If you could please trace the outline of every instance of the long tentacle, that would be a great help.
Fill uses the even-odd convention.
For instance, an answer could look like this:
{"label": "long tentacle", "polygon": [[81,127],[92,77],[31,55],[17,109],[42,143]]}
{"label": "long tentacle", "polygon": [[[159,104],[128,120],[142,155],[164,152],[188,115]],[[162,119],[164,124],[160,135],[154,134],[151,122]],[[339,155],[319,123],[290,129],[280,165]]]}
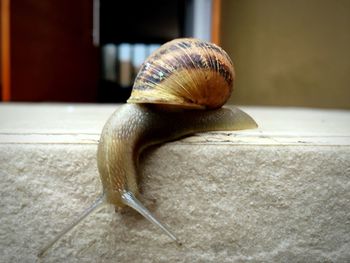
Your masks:
{"label": "long tentacle", "polygon": [[89,215],[95,211],[104,204],[106,203],[105,200],[105,195],[103,194],[97,198],[94,203],[80,214],[78,218],[68,225],[51,241],[47,244],[41,249],[40,250],[38,254],[38,257],[43,257],[44,254],[58,241],[66,234],[69,232],[76,226],[80,223]]}

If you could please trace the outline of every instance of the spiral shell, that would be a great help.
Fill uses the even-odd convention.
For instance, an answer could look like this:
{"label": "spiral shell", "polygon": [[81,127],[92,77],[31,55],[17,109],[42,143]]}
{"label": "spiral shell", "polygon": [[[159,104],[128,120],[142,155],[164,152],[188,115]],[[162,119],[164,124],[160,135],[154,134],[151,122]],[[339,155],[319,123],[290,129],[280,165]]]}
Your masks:
{"label": "spiral shell", "polygon": [[152,54],[143,64],[135,80],[132,92],[130,97],[127,103],[153,103],[165,105],[179,106],[185,108],[202,109],[209,108],[207,109],[219,108],[227,101],[231,94],[233,87],[235,73],[232,61],[226,52],[221,48],[214,44],[196,39],[187,38],[173,40],[164,44]]}

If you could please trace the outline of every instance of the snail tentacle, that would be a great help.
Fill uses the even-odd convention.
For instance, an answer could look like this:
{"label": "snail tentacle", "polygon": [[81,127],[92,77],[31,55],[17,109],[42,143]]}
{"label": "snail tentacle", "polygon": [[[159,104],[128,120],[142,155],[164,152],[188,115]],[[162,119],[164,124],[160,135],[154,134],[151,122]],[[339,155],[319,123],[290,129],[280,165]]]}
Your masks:
{"label": "snail tentacle", "polygon": [[132,193],[128,191],[124,191],[121,195],[121,200],[122,198],[123,203],[134,209],[156,226],[160,228],[173,240],[179,245],[182,245],[178,238],[170,231],[168,227],[167,227],[156,218]]}
{"label": "snail tentacle", "polygon": [[47,250],[49,249],[58,241],[65,235],[69,232],[76,226],[80,223],[88,216],[94,212],[103,205],[107,203],[106,202],[105,198],[106,198],[105,194],[102,194],[95,200],[93,204],[84,210],[78,217],[78,218],[64,228],[58,235],[42,248],[40,250],[38,254],[38,257],[43,257]]}

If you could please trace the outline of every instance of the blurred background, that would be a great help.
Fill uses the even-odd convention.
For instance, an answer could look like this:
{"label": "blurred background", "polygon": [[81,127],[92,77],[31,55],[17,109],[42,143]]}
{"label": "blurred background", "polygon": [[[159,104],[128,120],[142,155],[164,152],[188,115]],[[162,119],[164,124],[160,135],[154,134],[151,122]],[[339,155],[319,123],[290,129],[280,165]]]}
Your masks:
{"label": "blurred background", "polygon": [[137,1],[87,0],[52,0],[48,1],[32,0],[0,0],[0,27],[1,59],[0,100],[18,102],[124,102],[130,93],[133,81],[140,65],[148,55],[163,43],[177,37],[196,37],[219,44],[227,51],[235,63],[237,79],[234,92],[230,103],[246,105],[293,106],[350,109],[350,1],[346,0],[197,0],[177,0],[169,1],[159,0]]}

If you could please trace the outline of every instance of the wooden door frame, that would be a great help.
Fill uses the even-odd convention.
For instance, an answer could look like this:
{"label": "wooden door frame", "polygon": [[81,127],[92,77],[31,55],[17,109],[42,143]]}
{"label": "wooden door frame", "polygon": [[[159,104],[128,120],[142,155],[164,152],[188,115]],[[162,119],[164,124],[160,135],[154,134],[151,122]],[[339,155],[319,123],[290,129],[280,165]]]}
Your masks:
{"label": "wooden door frame", "polygon": [[1,27],[0,31],[1,37],[0,49],[1,55],[1,95],[2,101],[11,101],[10,82],[10,0],[1,0],[0,15],[1,13]]}
{"label": "wooden door frame", "polygon": [[211,32],[211,41],[216,44],[219,45],[220,45],[220,36],[221,18],[221,0],[212,0],[212,13]]}

